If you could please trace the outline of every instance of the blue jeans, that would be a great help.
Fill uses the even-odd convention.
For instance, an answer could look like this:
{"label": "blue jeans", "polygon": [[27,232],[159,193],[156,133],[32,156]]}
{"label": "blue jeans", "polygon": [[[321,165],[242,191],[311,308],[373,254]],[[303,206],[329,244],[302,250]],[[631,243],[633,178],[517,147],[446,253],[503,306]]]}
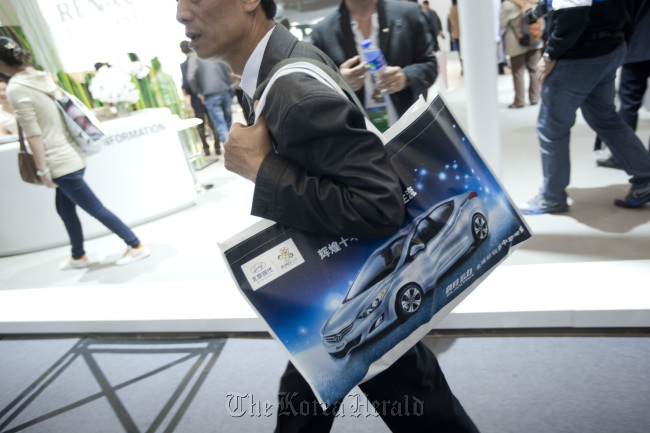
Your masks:
{"label": "blue jeans", "polygon": [[232,96],[230,92],[224,92],[211,95],[205,97],[205,105],[209,115],[222,143],[226,141],[232,124],[232,111],[231,113]]}
{"label": "blue jeans", "polygon": [[537,130],[540,144],[544,182],[540,192],[543,198],[550,203],[566,203],[567,195],[565,190],[570,180],[570,162],[569,151],[570,131],[575,122],[577,108],[581,108],[583,116],[588,124],[608,146],[617,162],[631,177],[632,188],[642,188],[650,183],[650,155],[632,129],[617,114],[614,103],[616,70],[622,63],[625,52],[625,43],[611,53],[600,57],[583,59],[560,59],[543,84],[541,105],[537,125]]}
{"label": "blue jeans", "polygon": [[103,205],[88,186],[83,179],[84,169],[53,179],[57,185],[55,199],[57,212],[63,221],[70,239],[72,250],[72,257],[79,260],[85,253],[83,246],[84,239],[81,224],[75,207],[78,206],[102,223],[110,230],[121,238],[130,246],[135,248],[141,243],[133,232],[117,217]]}

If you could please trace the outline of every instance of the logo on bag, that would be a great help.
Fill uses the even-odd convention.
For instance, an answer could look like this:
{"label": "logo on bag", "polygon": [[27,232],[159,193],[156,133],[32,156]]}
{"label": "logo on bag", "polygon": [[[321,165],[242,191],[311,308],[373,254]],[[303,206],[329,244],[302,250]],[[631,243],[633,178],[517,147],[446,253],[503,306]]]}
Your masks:
{"label": "logo on bag", "polygon": [[266,267],[266,263],[264,262],[260,262],[255,264],[251,267],[251,272],[252,274],[256,274],[262,272]]}
{"label": "logo on bag", "polygon": [[297,247],[292,239],[288,240],[268,250],[241,266],[243,272],[252,289],[257,290],[292,270],[303,263],[304,259]]}
{"label": "logo on bag", "polygon": [[294,255],[288,247],[284,246],[280,249],[280,255],[278,256],[278,260],[284,261],[288,261],[294,257]]}

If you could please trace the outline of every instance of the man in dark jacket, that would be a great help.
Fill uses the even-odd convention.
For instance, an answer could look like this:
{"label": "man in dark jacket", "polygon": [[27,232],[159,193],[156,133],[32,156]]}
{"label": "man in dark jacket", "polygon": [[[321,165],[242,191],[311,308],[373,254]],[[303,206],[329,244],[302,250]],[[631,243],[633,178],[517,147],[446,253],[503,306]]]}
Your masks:
{"label": "man in dark jacket", "polygon": [[[401,187],[379,137],[366,129],[364,113],[353,103],[316,79],[303,74],[293,74],[278,79],[268,94],[262,116],[252,125],[234,124],[224,148],[225,167],[255,183],[252,213],[300,230],[365,238],[382,237],[395,233],[402,225],[405,213]],[[191,46],[201,58],[225,62],[241,78],[241,86],[249,102],[255,89],[281,59],[306,57],[318,60],[336,69],[335,65],[319,50],[308,44],[300,42],[286,29],[273,23],[276,7],[274,0],[178,0],[177,18],[185,27]],[[451,392],[432,352],[423,343],[419,343],[386,370],[360,386],[372,401],[403,401],[405,397],[423,401],[424,413],[413,416],[397,416],[386,411],[380,414],[394,431],[422,432],[433,430],[451,432],[477,432],[475,427]],[[323,412],[308,384],[290,362],[279,386],[284,403],[288,398],[293,407],[310,408],[309,413],[278,412],[277,432],[327,432],[335,418]],[[246,115],[250,114],[251,104],[247,102],[244,107]]]}
{"label": "man in dark jacket", "polygon": [[630,0],[579,0],[567,1],[555,0],[553,4],[553,10],[549,16],[550,30],[544,54],[538,65],[538,77],[543,81],[542,96],[537,128],[541,148],[544,182],[539,194],[521,210],[526,214],[558,213],[568,211],[566,188],[570,179],[570,165],[569,150],[570,130],[575,122],[576,111],[579,107],[586,121],[609,146],[612,153],[621,166],[631,177],[631,189],[624,199],[616,200],[615,204],[622,207],[639,207],[650,200],[650,155],[634,132],[616,113],[614,103],[616,70],[622,64],[625,54],[625,32],[630,24]]}
{"label": "man in dark jacket", "polygon": [[214,146],[216,155],[221,154],[221,143],[225,142],[232,124],[232,112],[231,107],[234,94],[234,85],[230,70],[224,63],[204,61],[196,56],[188,56],[187,80],[192,90],[201,100],[204,104],[214,129],[215,142]]}
{"label": "man in dark jacket", "polygon": [[[621,71],[619,94],[620,106],[618,111],[621,118],[635,131],[637,127],[638,112],[641,107],[647,88],[648,79],[650,75],[650,0],[636,0],[633,5],[632,15],[633,19],[633,27],[627,38],[627,51]],[[604,167],[619,168],[621,167],[611,158],[598,160],[597,164]]]}
{"label": "man in dark jacket", "polygon": [[[344,0],[337,11],[314,26],[311,35],[311,42],[329,56],[340,68],[342,75],[355,91],[367,110],[376,107],[386,107],[389,127],[418,99],[421,94],[426,98],[428,89],[434,82],[437,76],[437,62],[433,50],[432,39],[418,5],[413,3],[378,0]],[[367,70],[360,44],[363,39],[372,39],[381,50],[387,62],[386,70],[379,82],[374,83],[371,75]]]}
{"label": "man in dark jacket", "polygon": [[180,66],[182,74],[182,90],[189,95],[192,108],[193,108],[195,117],[204,121],[196,127],[203,145],[205,156],[210,155],[210,149],[207,141],[205,132],[206,110],[204,105],[197,94],[194,93],[188,80],[188,75],[187,73],[189,61],[189,57],[193,55],[192,51],[189,47],[189,42],[184,40],[180,44],[181,51],[186,55],[186,59]]}
{"label": "man in dark jacket", "polygon": [[438,15],[435,10],[431,9],[428,0],[424,0],[422,3],[422,10],[424,14],[425,18],[428,22],[428,27],[432,36],[432,40],[434,52],[438,52],[440,49],[437,37],[441,36],[444,38],[443,30],[441,21]]}

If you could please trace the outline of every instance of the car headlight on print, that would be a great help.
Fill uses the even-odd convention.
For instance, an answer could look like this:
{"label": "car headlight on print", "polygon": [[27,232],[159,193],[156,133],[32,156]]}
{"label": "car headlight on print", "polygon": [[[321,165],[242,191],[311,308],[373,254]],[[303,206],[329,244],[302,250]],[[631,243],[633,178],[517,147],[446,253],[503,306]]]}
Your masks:
{"label": "car headlight on print", "polygon": [[365,308],[363,312],[359,314],[358,319],[363,319],[372,313],[375,309],[379,307],[380,306],[386,294],[386,288],[379,293],[379,294],[372,303]]}

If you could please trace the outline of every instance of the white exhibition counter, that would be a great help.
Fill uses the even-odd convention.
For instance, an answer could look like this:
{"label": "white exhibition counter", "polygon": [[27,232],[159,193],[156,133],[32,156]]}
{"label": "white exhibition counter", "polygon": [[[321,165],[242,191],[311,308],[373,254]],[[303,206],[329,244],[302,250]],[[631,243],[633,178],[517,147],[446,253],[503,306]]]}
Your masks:
{"label": "white exhibition counter", "polygon": [[[136,111],[131,116],[109,120],[102,123],[109,136],[102,152],[87,157],[87,165],[84,178],[105,206],[131,227],[192,205],[196,197],[195,182],[178,134],[182,122],[165,107]],[[55,209],[54,190],[41,186],[36,186],[23,182],[18,171],[17,155],[19,147],[18,141],[0,145],[0,257],[39,250],[70,243],[62,222]],[[83,226],[85,239],[109,233],[103,225],[80,209],[79,214]]]}

